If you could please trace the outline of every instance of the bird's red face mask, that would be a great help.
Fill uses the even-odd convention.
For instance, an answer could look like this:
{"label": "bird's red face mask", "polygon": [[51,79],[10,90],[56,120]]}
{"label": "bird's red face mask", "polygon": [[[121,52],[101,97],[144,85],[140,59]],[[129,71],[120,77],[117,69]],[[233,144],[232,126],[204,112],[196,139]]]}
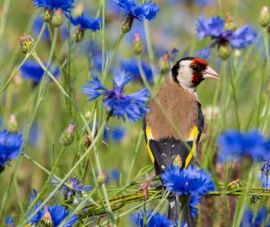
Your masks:
{"label": "bird's red face mask", "polygon": [[216,71],[209,67],[207,62],[204,60],[200,58],[195,58],[191,61],[190,66],[191,70],[192,68],[192,83],[195,88],[198,84],[199,84],[205,79],[219,79],[219,76]]}

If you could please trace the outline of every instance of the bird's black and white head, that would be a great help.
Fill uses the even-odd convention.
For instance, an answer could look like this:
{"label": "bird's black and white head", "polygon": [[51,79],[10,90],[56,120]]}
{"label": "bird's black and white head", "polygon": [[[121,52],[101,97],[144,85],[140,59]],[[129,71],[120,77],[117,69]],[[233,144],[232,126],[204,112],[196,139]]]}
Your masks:
{"label": "bird's black and white head", "polygon": [[191,90],[195,91],[196,86],[197,86],[205,79],[219,79],[219,76],[216,71],[209,67],[207,62],[204,60],[200,58],[190,57],[186,57],[181,59],[172,67],[171,74],[173,80],[180,85],[189,90]]}

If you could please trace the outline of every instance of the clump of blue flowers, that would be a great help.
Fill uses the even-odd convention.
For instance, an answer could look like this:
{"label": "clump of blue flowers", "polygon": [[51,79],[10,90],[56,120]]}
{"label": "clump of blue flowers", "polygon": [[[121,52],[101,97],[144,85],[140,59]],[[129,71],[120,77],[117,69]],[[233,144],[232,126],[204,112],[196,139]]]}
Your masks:
{"label": "clump of blue flowers", "polygon": [[202,197],[209,192],[214,191],[215,187],[213,182],[209,176],[203,170],[199,170],[195,167],[190,166],[186,169],[181,170],[178,166],[173,165],[166,169],[160,176],[162,180],[163,184],[169,191],[174,193],[178,196],[185,196],[183,197],[189,196],[189,205],[193,217],[197,217],[197,207]]}
{"label": "clump of blue flowers", "polygon": [[228,130],[219,136],[218,140],[219,150],[218,158],[219,162],[229,161],[247,157],[256,162],[265,161],[265,163],[261,169],[262,173],[262,185],[265,189],[270,187],[270,176],[269,178],[270,171],[270,167],[269,163],[270,159],[270,139],[265,139],[259,131],[255,130],[246,133],[242,133],[238,131],[234,130]]}
{"label": "clump of blue flowers", "polygon": [[[37,62],[32,60],[27,60],[22,66],[20,69],[21,74],[24,79],[31,80],[34,84],[38,84],[41,80],[45,72]],[[58,67],[54,65],[52,65],[48,68],[53,75],[55,76],[53,77],[58,77],[60,73],[60,71]]]}
{"label": "clump of blue flowers", "polygon": [[[34,225],[35,225],[42,223],[46,225],[44,226],[52,226],[56,227],[60,225],[63,220],[68,216],[70,212],[63,206],[60,205],[59,206],[57,202],[55,205],[51,205],[45,206],[38,210],[36,214],[30,219],[29,224]],[[77,221],[78,223],[78,218],[75,214],[68,219],[66,225],[65,223],[65,227],[72,227]],[[33,190],[33,194],[30,197],[30,201],[32,201],[36,198],[37,194],[37,190]],[[42,202],[38,201],[34,207],[34,211],[36,211],[40,206]],[[30,213],[29,216],[32,216],[32,213]]]}
{"label": "clump of blue flowers", "polygon": [[[172,226],[172,225],[171,221],[167,219],[164,215],[162,215],[158,212],[154,214],[153,215],[153,210],[149,211],[151,212],[146,212],[146,214],[143,213],[145,212],[141,211],[139,212],[135,218],[134,221],[137,226],[142,227],[146,226],[147,227],[159,227]],[[144,216],[146,215],[146,219],[147,221],[149,217],[152,216],[148,223],[144,223],[145,221]]]}
{"label": "clump of blue flowers", "polygon": [[23,140],[22,135],[17,132],[10,132],[6,130],[2,130],[4,131],[0,131],[0,173],[2,169],[3,170],[8,162],[17,158],[21,149],[23,142]]}
{"label": "clump of blue flowers", "polygon": [[218,50],[218,53],[221,58],[225,59],[230,56],[231,49],[243,49],[254,43],[255,39],[257,35],[256,31],[250,26],[246,25],[240,28],[236,29],[232,26],[225,26],[226,24],[224,20],[217,16],[216,17],[212,17],[208,20],[204,17],[198,18],[196,23],[197,33],[197,39],[202,40],[208,37],[210,37],[212,41],[210,45],[206,48],[198,52],[201,56],[205,58],[210,55],[211,48],[217,46]]}
{"label": "clump of blue flowers", "polygon": [[140,119],[146,114],[148,109],[145,104],[148,100],[149,95],[149,91],[145,88],[137,92],[125,96],[124,88],[129,82],[133,80],[133,76],[127,75],[122,71],[120,72],[115,71],[114,75],[113,84],[113,89],[107,89],[101,82],[97,76],[93,76],[93,80],[88,82],[89,85],[83,87],[83,93],[89,96],[89,101],[96,99],[101,96],[103,97],[103,106],[109,110],[109,116],[120,118],[125,121],[127,117],[132,123]]}
{"label": "clump of blue flowers", "polygon": [[254,161],[265,161],[269,159],[270,155],[269,153],[270,149],[270,142],[263,137],[259,131],[254,130],[244,133],[234,130],[229,130],[221,134],[218,139],[219,151],[219,161],[229,161],[233,159],[235,160],[244,157],[250,157]]}
{"label": "clump of blue flowers", "polygon": [[135,0],[114,0],[114,2],[120,6],[123,10],[125,14],[126,18],[126,19],[122,27],[123,34],[129,31],[131,29],[134,19],[136,19],[140,21],[147,20],[153,20],[156,16],[159,10],[159,7],[154,3],[150,1],[146,1],[142,4],[138,4]]}

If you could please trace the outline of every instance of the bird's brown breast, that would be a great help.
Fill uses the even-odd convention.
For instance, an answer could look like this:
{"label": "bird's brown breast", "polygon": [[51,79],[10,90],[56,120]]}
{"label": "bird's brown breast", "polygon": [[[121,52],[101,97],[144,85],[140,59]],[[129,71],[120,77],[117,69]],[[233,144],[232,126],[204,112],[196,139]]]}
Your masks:
{"label": "bird's brown breast", "polygon": [[[197,125],[198,111],[198,102],[196,96],[173,81],[168,79],[162,86],[156,97],[150,101],[149,106],[150,110],[146,117],[146,125],[151,128],[152,136],[154,140],[159,140],[163,138],[168,138],[173,137],[176,139],[185,140],[189,140],[189,136],[191,131],[193,127]],[[162,112],[161,107],[163,110]]]}

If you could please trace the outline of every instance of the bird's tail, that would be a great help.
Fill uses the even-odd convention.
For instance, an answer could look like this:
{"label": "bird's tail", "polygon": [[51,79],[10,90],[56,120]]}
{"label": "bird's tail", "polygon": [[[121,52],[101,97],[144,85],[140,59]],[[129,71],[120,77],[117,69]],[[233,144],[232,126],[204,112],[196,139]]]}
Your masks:
{"label": "bird's tail", "polygon": [[[168,218],[171,222],[175,224],[178,223],[179,219],[181,205],[178,199],[174,194],[170,194],[168,198],[169,203],[168,214]],[[196,225],[196,220],[192,217],[190,208],[188,203],[183,206],[183,211],[181,219],[181,224],[183,224],[185,226],[191,227],[195,227]]]}

